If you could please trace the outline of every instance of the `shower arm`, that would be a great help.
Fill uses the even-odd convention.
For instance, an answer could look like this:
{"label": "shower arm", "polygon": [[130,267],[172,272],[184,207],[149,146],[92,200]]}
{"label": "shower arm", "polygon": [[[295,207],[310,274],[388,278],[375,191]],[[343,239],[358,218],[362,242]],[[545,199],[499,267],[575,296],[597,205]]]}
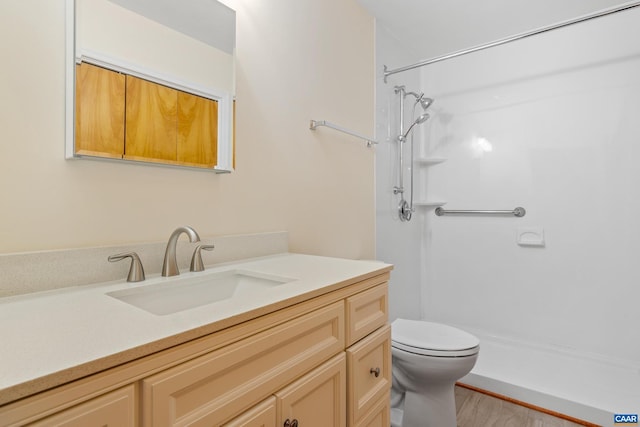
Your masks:
{"label": "shower arm", "polygon": [[[427,113],[420,115],[410,126],[404,134],[399,136],[398,139],[403,142],[407,140],[406,139],[409,134],[415,125],[419,124],[423,122],[430,117]],[[414,105],[414,110],[413,110],[415,113],[415,106],[416,104],[417,106],[417,101]]]}

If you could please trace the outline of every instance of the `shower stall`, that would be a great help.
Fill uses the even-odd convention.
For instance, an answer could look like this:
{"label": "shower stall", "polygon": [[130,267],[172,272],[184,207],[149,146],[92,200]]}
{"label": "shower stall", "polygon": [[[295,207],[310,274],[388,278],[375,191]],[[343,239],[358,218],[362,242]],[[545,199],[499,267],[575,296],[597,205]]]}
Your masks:
{"label": "shower stall", "polygon": [[[640,167],[640,78],[640,8],[632,6],[596,19],[588,19],[433,62],[414,69],[390,74],[391,67],[415,63],[418,59],[381,26],[377,28],[376,168],[377,258],[395,265],[390,284],[390,317],[422,319],[449,324],[471,332],[482,340],[477,366],[463,382],[580,419],[609,426],[614,413],[640,413],[640,308],[640,271],[635,267],[639,256],[640,226],[635,216],[640,210]],[[437,100],[425,110],[418,100],[428,97]],[[452,211],[457,215],[435,215]]]}

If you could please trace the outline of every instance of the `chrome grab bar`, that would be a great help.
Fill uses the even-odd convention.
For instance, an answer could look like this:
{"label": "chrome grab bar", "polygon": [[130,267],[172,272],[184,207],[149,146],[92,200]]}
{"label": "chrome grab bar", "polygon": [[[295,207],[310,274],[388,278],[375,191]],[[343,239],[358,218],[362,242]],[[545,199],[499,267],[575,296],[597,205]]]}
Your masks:
{"label": "chrome grab bar", "polygon": [[526,210],[522,207],[517,207],[512,210],[446,210],[439,207],[435,209],[435,214],[438,216],[453,214],[470,215],[512,215],[518,217],[522,217],[526,215]]}

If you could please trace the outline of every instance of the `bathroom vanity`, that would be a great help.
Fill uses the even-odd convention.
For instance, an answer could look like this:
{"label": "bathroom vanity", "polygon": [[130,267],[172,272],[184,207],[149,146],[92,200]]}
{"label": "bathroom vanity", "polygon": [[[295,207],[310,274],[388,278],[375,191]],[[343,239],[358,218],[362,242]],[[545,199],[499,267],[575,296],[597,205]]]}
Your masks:
{"label": "bathroom vanity", "polygon": [[[212,268],[200,274],[252,274],[290,279],[272,288],[158,316],[113,296],[150,286],[167,285],[148,280],[149,284],[110,283],[11,298],[1,302],[5,321],[24,322],[13,336],[3,328],[3,368],[10,378],[0,383],[0,425],[75,426],[97,425],[120,426],[324,426],[388,426],[391,376],[390,329],[388,322],[387,283],[392,266],[374,261],[357,261],[291,254],[283,254]],[[39,311],[37,322],[25,314],[28,309]],[[194,272],[181,275],[188,280]],[[58,341],[58,348],[48,347]]]}

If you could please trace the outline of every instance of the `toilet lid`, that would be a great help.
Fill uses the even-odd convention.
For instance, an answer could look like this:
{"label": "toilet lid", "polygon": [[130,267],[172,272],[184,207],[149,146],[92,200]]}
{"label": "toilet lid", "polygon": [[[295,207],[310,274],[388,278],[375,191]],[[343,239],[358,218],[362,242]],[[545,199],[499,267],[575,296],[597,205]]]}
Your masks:
{"label": "toilet lid", "polygon": [[479,339],[472,335],[464,331],[447,325],[431,322],[402,319],[396,319],[392,324],[392,346],[399,349],[419,354],[444,357],[456,357],[473,355],[477,353],[479,349]]}

